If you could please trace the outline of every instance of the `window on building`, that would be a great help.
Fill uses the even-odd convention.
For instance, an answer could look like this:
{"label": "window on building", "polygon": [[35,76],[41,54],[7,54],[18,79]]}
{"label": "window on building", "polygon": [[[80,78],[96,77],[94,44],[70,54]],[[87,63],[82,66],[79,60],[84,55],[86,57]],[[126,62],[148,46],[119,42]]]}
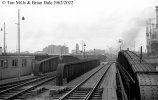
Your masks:
{"label": "window on building", "polygon": [[14,59],[13,61],[12,59],[12,65],[13,67],[17,67],[18,65],[18,59]]}
{"label": "window on building", "polygon": [[7,68],[8,66],[8,60],[1,60],[0,63],[0,67],[3,68]]}
{"label": "window on building", "polygon": [[22,59],[22,67],[26,67],[27,65],[27,60],[26,59]]}
{"label": "window on building", "polygon": [[3,62],[4,65],[4,68],[8,68],[8,60],[4,60],[4,64]]}
{"label": "window on building", "polygon": [[4,60],[1,60],[0,63],[0,67],[3,68],[4,64]]}

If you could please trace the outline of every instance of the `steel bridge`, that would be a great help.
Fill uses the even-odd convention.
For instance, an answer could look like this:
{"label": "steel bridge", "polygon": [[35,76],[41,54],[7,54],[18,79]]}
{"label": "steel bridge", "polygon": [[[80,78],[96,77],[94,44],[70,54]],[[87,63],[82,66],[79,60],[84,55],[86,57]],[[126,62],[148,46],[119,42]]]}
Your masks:
{"label": "steel bridge", "polygon": [[125,100],[158,100],[158,73],[155,68],[151,65],[149,64],[136,54],[135,53],[128,50],[123,50],[118,53],[117,64],[116,62],[117,67],[118,75],[121,88],[122,99]]}

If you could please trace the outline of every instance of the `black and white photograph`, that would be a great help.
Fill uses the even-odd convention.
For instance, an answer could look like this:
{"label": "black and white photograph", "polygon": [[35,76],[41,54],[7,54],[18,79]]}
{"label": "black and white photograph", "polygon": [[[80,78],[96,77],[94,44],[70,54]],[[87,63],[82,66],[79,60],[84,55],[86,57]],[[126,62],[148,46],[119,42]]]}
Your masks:
{"label": "black and white photograph", "polygon": [[1,0],[0,3],[0,100],[158,100],[158,0]]}

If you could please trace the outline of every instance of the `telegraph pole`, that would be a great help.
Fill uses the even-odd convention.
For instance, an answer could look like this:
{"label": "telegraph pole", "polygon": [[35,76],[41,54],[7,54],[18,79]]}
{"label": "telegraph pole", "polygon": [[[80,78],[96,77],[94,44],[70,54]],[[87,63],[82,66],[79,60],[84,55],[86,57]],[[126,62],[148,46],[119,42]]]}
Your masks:
{"label": "telegraph pole", "polygon": [[141,48],[140,59],[140,64],[142,61],[142,46],[141,44]]}
{"label": "telegraph pole", "polygon": [[18,54],[20,57],[20,10],[18,8]]}
{"label": "telegraph pole", "polygon": [[5,30],[5,21],[4,23],[4,28],[1,28],[0,32],[1,31],[5,32],[4,33],[4,55],[6,54],[6,47],[5,46],[6,46],[5,42],[6,38],[5,40],[6,36],[5,35],[6,35]]}
{"label": "telegraph pole", "polygon": [[94,56],[96,59],[95,49],[94,47]]}
{"label": "telegraph pole", "polygon": [[85,48],[86,44],[84,43],[83,47],[84,45],[84,59],[85,57]]}
{"label": "telegraph pole", "polygon": [[6,54],[5,43],[5,33],[6,35],[5,30],[5,22],[4,24],[4,56]]}
{"label": "telegraph pole", "polygon": [[[19,69],[19,80],[21,75],[20,74],[21,74],[20,69],[20,62],[19,64],[20,60],[20,19],[21,21],[20,16],[20,10],[18,8],[18,21],[17,25],[18,35],[18,64],[19,68],[18,66]],[[25,20],[24,16],[23,18],[22,16],[22,20]]]}
{"label": "telegraph pole", "polygon": [[[6,55],[5,42],[5,33],[6,35],[5,30],[5,21],[4,24],[4,28],[2,30],[2,27],[0,31],[4,31],[4,55]],[[1,81],[2,79],[2,67],[0,68],[1,72]],[[6,63],[6,60],[3,62]],[[2,64],[5,65],[7,64]]]}
{"label": "telegraph pole", "polygon": [[18,77],[20,81],[21,72],[20,63],[20,10],[18,8],[18,21],[17,26],[18,30],[17,28],[18,32],[18,63],[19,73],[19,77]]}
{"label": "telegraph pole", "polygon": [[84,56],[83,49],[83,39],[82,42],[82,56],[84,59],[83,54]]}

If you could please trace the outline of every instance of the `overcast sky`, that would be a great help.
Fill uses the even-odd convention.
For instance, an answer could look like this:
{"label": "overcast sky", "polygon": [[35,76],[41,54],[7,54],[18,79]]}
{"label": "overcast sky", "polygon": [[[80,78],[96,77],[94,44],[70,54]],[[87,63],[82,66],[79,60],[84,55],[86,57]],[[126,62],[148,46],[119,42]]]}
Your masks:
{"label": "overcast sky", "polygon": [[[7,4],[7,0],[1,0],[6,2],[4,5],[0,0],[0,27],[4,28],[3,27],[3,23],[6,22],[6,30],[7,36],[6,34],[7,51],[12,52],[17,51],[17,24],[16,26],[17,21],[18,9],[20,9],[20,15],[25,17],[25,21],[21,21],[21,51],[29,51],[31,52],[40,51],[46,46],[51,44],[58,45],[64,45],[64,44],[68,46],[70,50],[75,49],[76,43],[79,43],[81,50],[81,44],[82,40],[87,44],[86,49],[107,49],[112,47],[117,48],[119,44],[117,40],[121,39],[123,40],[124,48],[128,47],[134,50],[134,40],[135,42],[136,51],[142,43],[145,49],[146,42],[145,31],[145,21],[151,17],[155,17],[155,6],[158,5],[158,0],[73,0],[73,5],[43,5],[45,4],[39,5],[15,5]],[[0,46],[4,47],[3,46],[3,33],[1,30],[0,35]],[[9,0],[14,1],[16,0]],[[43,1],[45,0],[38,0]]]}

